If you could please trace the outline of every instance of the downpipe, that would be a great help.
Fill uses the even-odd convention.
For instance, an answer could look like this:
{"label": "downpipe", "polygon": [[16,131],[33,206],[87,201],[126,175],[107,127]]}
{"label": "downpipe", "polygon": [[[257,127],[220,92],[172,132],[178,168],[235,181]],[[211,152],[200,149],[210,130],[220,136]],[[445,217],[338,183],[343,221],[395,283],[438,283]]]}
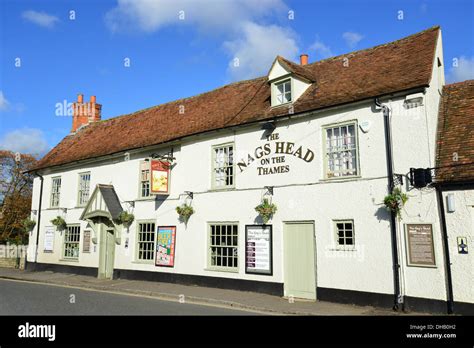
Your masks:
{"label": "downpipe", "polygon": [[40,191],[38,209],[37,234],[36,232],[36,236],[35,253],[34,261],[36,264],[37,260],[38,253],[39,239],[41,221],[42,203],[43,187],[44,179],[42,175],[37,172],[34,174],[40,178]]}
{"label": "downpipe", "polygon": [[[392,256],[394,283],[394,301],[393,310],[397,311],[401,308],[404,311],[404,300],[400,290],[400,268],[398,252],[398,244],[396,232],[396,214],[394,211],[390,211],[390,226],[391,234]],[[375,104],[377,107],[382,109],[384,120],[385,146],[386,146],[387,171],[388,179],[388,191],[390,195],[394,188],[393,158],[392,149],[392,141],[390,123],[390,110],[388,106],[382,103],[377,99],[375,99]]]}

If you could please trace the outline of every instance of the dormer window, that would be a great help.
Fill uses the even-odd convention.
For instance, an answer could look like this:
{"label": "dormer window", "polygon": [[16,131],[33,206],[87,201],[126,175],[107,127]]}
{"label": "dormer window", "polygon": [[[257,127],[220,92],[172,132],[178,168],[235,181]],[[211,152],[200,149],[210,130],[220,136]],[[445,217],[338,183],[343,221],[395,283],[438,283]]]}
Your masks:
{"label": "dormer window", "polygon": [[291,81],[292,80],[288,79],[287,80],[277,83],[275,83],[276,89],[276,100],[278,105],[288,103],[292,101],[291,86]]}

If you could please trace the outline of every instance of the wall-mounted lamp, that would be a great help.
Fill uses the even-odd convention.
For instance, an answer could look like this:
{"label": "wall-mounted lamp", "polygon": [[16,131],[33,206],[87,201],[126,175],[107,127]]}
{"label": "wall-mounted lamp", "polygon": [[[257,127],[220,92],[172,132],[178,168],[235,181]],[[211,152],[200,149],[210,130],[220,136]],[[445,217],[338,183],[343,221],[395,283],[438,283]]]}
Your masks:
{"label": "wall-mounted lamp", "polygon": [[275,123],[273,122],[267,122],[263,124],[261,128],[262,130],[266,130],[264,131],[268,133],[274,132],[273,131],[276,127]]}
{"label": "wall-mounted lamp", "polygon": [[184,193],[189,197],[192,199],[193,199],[193,192],[189,191],[185,191]]}
{"label": "wall-mounted lamp", "polygon": [[265,186],[264,189],[266,189],[269,194],[272,195],[274,194],[274,187],[272,186]]}
{"label": "wall-mounted lamp", "polygon": [[454,194],[450,193],[451,194],[448,194],[446,198],[447,200],[447,209],[448,213],[452,213],[455,212],[455,203]]}
{"label": "wall-mounted lamp", "polygon": [[67,212],[67,208],[60,208],[63,212],[65,215]]}

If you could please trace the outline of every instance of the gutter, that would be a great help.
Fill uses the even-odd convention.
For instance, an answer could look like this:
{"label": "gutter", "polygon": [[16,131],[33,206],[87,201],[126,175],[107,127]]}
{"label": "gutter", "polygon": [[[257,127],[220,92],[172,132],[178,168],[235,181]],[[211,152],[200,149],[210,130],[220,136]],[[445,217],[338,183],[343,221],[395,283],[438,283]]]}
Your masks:
{"label": "gutter", "polygon": [[[393,265],[394,287],[394,301],[393,310],[397,311],[400,304],[402,307],[402,311],[404,308],[404,300],[400,290],[400,266],[399,262],[396,229],[396,214],[394,211],[390,211],[390,223]],[[388,106],[381,103],[376,97],[375,102],[375,106],[382,108],[384,120],[384,128],[387,165],[388,187],[388,191],[390,195],[394,188],[393,158],[392,149],[392,141],[390,123],[390,110]]]}

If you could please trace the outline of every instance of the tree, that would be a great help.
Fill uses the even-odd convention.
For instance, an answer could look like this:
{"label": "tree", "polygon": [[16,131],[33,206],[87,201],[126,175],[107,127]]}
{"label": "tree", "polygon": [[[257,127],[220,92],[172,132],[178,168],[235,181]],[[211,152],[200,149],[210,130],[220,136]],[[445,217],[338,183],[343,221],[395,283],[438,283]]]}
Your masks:
{"label": "tree", "polygon": [[24,172],[28,170],[36,163],[36,159],[32,155],[15,153],[8,151],[0,151],[0,243],[4,243],[8,242],[16,244],[26,244],[28,240],[28,233],[23,226],[23,221],[30,216],[31,208],[32,191],[34,174]]}

